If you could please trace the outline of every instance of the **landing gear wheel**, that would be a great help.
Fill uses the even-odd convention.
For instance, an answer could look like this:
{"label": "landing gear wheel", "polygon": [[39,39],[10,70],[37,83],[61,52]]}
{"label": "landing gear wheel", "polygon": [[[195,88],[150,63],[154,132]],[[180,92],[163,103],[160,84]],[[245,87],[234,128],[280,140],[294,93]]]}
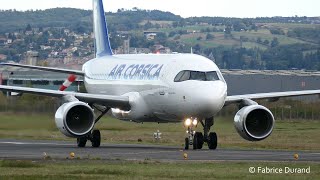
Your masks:
{"label": "landing gear wheel", "polygon": [[185,138],[185,150],[188,150],[189,148],[189,138]]}
{"label": "landing gear wheel", "polygon": [[193,149],[202,149],[204,142],[204,138],[202,133],[200,132],[196,132],[194,136],[193,143]]}
{"label": "landing gear wheel", "polygon": [[210,132],[208,138],[208,143],[207,141],[208,145],[208,148],[213,150],[217,148],[217,136],[215,132]]}
{"label": "landing gear wheel", "polygon": [[99,130],[93,130],[92,133],[91,144],[92,142],[92,147],[100,147],[101,141],[101,135]]}
{"label": "landing gear wheel", "polygon": [[87,138],[88,137],[85,136],[77,138],[77,146],[80,147],[85,147],[87,140]]}

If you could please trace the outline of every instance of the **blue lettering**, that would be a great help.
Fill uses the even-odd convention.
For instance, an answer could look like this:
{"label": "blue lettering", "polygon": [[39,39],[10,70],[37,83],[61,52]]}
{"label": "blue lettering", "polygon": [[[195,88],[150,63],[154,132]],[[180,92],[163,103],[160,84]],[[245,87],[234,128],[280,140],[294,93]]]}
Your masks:
{"label": "blue lettering", "polygon": [[109,74],[108,78],[110,78],[110,76],[113,80],[118,66],[117,64],[111,71]]}
{"label": "blue lettering", "polygon": [[163,66],[162,64],[158,69],[153,76],[153,78],[158,79],[160,75],[161,70]]}
{"label": "blue lettering", "polygon": [[[133,79],[140,80],[155,80],[159,78],[163,65],[155,64],[131,64],[128,68],[126,64],[122,64],[120,65],[118,64],[113,68],[109,74],[107,74],[107,79],[128,79],[135,80]],[[99,79],[104,77],[102,73],[100,78],[100,74],[92,74],[94,76]]]}
{"label": "blue lettering", "polygon": [[155,75],[151,75],[151,71],[154,69],[155,69],[160,65],[156,64],[151,67],[150,68],[148,71],[148,75],[149,79],[153,79],[153,76]]}
{"label": "blue lettering", "polygon": [[144,67],[146,65],[143,64],[139,66],[139,67],[135,73],[135,78],[140,79],[142,79],[143,78],[141,74],[140,73]]}
{"label": "blue lettering", "polygon": [[129,77],[129,72],[128,74],[129,70],[129,69],[133,68],[134,64],[133,64],[129,66],[126,70],[124,74],[124,79],[128,79]]}
{"label": "blue lettering", "polygon": [[139,65],[136,65],[131,69],[129,79],[134,79],[135,73],[139,67]]}
{"label": "blue lettering", "polygon": [[148,76],[147,72],[149,72],[145,69],[151,68],[149,67],[153,65],[149,64],[145,66],[142,72],[141,76],[142,78],[140,79],[149,79]]}
{"label": "blue lettering", "polygon": [[126,66],[127,65],[123,64],[121,65],[120,65],[115,75],[115,79],[121,79],[121,76],[122,72]]}

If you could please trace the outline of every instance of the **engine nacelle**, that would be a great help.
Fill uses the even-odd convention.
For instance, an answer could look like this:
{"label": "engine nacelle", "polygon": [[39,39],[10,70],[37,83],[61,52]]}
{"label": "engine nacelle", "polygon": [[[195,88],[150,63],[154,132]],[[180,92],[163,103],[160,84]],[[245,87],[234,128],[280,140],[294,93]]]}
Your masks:
{"label": "engine nacelle", "polygon": [[116,108],[112,108],[111,110],[114,117],[121,120],[127,121],[131,120],[136,122],[147,119],[151,116],[149,108],[142,96],[137,92],[133,92],[125,94],[122,96],[128,96],[129,98],[130,107],[131,107],[129,111],[121,110]]}
{"label": "engine nacelle", "polygon": [[88,133],[93,129],[95,122],[93,110],[90,106],[83,102],[79,101],[74,101],[72,102],[64,103],[63,105],[59,107],[55,114],[55,121],[56,125],[61,132],[65,135],[69,137],[80,137],[87,134]]}
{"label": "engine nacelle", "polygon": [[273,129],[274,125],[274,117],[271,111],[265,107],[260,105],[249,105],[251,106],[246,106],[239,110],[236,114],[234,118],[234,124],[236,129],[240,136],[247,140],[252,141],[259,141],[264,139],[268,137],[271,133]]}

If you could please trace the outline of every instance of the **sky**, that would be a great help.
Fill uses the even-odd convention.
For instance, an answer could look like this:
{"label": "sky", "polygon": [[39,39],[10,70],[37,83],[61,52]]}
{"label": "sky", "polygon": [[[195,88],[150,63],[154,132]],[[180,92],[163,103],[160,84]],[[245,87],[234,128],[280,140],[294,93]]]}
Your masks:
{"label": "sky", "polygon": [[[310,16],[308,17],[320,16],[320,11],[318,10],[320,6],[320,0],[103,0],[105,8],[105,11],[110,11],[114,12],[122,8],[127,9],[131,9],[136,6],[140,9],[145,9],[152,10],[156,9],[164,11],[168,11],[183,17],[205,16],[236,17],[262,17],[285,16]],[[68,7],[84,9],[92,9],[92,0],[0,0],[0,9],[14,9],[19,10],[42,9],[46,9],[58,7]]]}

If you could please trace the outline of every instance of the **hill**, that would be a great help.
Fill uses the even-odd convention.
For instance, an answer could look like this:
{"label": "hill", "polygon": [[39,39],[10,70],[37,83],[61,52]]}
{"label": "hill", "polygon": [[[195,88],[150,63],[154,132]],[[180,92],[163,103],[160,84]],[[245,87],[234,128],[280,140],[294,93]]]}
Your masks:
{"label": "hill", "polygon": [[[320,70],[320,17],[274,17],[252,18],[203,17],[182,18],[169,12],[164,12],[156,10],[143,10],[135,8],[131,10],[119,9],[116,13],[108,12],[107,17],[113,49],[116,49],[122,46],[124,40],[131,39],[130,46],[136,48],[148,48],[154,52],[154,45],[160,44],[171,49],[174,52],[189,52],[192,46],[195,53],[200,54],[208,57],[215,61],[221,68],[262,69],[305,69]],[[13,32],[18,31],[23,34],[29,29],[34,28],[46,29],[51,28],[68,29],[78,34],[90,34],[92,31],[92,12],[88,10],[83,10],[68,8],[55,8],[53,9],[21,12],[13,10],[0,11],[0,37],[8,37],[8,33],[11,37]],[[44,39],[42,35],[26,36],[19,39],[24,41],[23,48],[16,50],[17,46],[13,46],[8,49],[0,48],[0,53],[19,60],[24,57],[14,55],[16,51],[21,54],[31,48],[35,47],[29,44],[34,40],[40,41],[36,43],[37,51],[40,51],[41,57],[45,57],[48,52],[39,50],[40,45],[48,46],[48,34],[53,33],[54,38],[61,38],[62,33],[58,31],[52,30],[49,32],[43,32],[46,36]],[[156,33],[155,37],[150,39],[146,38],[145,33],[150,32]],[[64,48],[69,48],[73,43],[73,39],[68,38],[67,43]],[[93,40],[87,39],[86,44]]]}
{"label": "hill", "polygon": [[[0,33],[4,33],[18,30],[23,29],[29,24],[33,27],[64,27],[72,29],[81,29],[78,27],[83,27],[85,31],[92,31],[92,11],[88,10],[75,9],[71,8],[53,8],[53,9],[30,11],[26,11],[24,12],[12,10],[0,11]],[[127,30],[130,28],[135,28],[141,22],[145,20],[168,21],[177,21],[182,18],[169,12],[164,12],[156,10],[149,11],[145,10],[133,9],[135,10],[119,10],[116,13],[108,12],[107,15],[108,22],[112,25],[112,29],[123,30]]]}

